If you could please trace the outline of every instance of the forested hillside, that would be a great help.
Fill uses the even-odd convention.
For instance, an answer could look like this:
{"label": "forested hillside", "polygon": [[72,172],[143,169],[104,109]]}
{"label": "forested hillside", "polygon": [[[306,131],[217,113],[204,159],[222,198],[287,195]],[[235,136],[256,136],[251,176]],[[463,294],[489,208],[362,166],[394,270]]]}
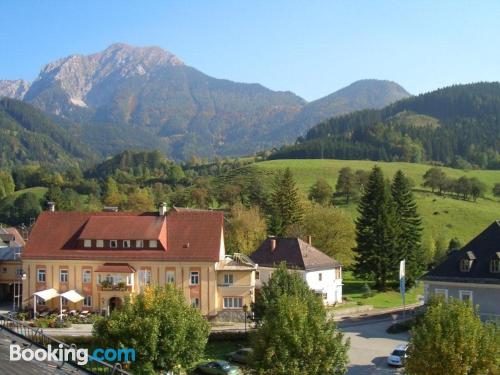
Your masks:
{"label": "forested hillside", "polygon": [[500,169],[500,82],[452,86],[399,101],[380,110],[366,110],[339,117],[335,117],[312,128],[304,138],[299,138],[294,145],[285,146],[272,154],[271,159],[296,158],[314,158],[361,159],[388,161],[423,162],[435,162],[461,168],[475,167],[489,169]]}
{"label": "forested hillside", "polygon": [[82,162],[93,162],[97,160],[95,153],[88,147],[83,145],[68,134],[66,130],[59,126],[54,121],[41,111],[23,102],[14,99],[2,98],[0,102],[0,168],[9,168],[17,164],[28,164],[33,163],[55,167],[59,169],[64,169]]}

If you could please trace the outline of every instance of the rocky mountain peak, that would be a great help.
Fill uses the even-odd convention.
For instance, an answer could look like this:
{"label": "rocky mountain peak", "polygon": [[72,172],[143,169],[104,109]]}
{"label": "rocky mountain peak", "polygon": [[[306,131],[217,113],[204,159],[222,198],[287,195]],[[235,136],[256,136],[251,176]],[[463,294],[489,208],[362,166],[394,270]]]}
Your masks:
{"label": "rocky mountain peak", "polygon": [[0,97],[4,96],[7,97],[21,100],[30,87],[29,83],[21,79],[16,80],[0,80]]}

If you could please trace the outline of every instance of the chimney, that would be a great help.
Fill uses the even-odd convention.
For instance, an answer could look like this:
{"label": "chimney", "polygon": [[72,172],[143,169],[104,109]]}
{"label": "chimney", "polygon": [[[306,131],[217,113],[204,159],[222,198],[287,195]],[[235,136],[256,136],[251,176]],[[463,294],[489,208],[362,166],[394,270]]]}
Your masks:
{"label": "chimney", "polygon": [[312,237],[313,236],[309,235],[307,237],[307,243],[312,246]]}
{"label": "chimney", "polygon": [[159,206],[159,216],[165,216],[167,211],[167,204],[164,202],[162,202]]}
{"label": "chimney", "polygon": [[55,212],[55,202],[51,201],[47,202],[48,207],[48,211],[51,212]]}
{"label": "chimney", "polygon": [[272,252],[274,251],[276,247],[277,241],[275,237],[270,237],[271,251]]}

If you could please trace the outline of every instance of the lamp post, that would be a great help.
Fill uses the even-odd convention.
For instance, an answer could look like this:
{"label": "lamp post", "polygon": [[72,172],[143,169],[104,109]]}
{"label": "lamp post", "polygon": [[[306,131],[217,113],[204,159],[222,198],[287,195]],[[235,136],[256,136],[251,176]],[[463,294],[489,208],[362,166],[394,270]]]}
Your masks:
{"label": "lamp post", "polygon": [[245,329],[245,337],[247,333],[247,315],[248,307],[245,303],[243,306],[244,315]]}

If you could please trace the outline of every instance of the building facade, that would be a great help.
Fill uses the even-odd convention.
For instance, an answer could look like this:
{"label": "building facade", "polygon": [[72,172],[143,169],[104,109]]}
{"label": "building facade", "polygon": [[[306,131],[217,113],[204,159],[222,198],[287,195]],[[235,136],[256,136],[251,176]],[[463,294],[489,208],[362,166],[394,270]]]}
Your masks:
{"label": "building facade", "polygon": [[254,262],[258,264],[258,271],[256,283],[256,288],[259,289],[266,283],[267,283],[278,265],[284,262],[289,269],[299,273],[303,277],[310,289],[322,297],[325,304],[332,305],[342,302],[342,268],[339,263],[311,245],[311,237],[308,237],[308,243],[298,238],[276,238],[272,237],[265,240],[259,247],[250,257]]}
{"label": "building facade", "polygon": [[73,212],[43,212],[37,219],[22,256],[23,267],[26,277],[23,286],[23,305],[30,308],[37,300],[37,311],[45,309],[56,310],[59,305],[59,298],[48,301],[33,297],[34,293],[54,288],[59,294],[73,289],[85,298],[76,304],[63,300],[63,308],[94,311],[105,313],[121,305],[127,296],[131,298],[147,286],[163,286],[170,283],[182,290],[187,300],[205,315],[214,316],[226,311],[239,311],[254,300],[255,275],[256,265],[249,259],[237,254],[232,257],[226,256],[224,247],[223,216],[221,212],[175,208],[167,212],[163,205],[156,214],[148,213],[138,214],[115,212],[83,213]]}
{"label": "building facade", "polygon": [[12,227],[8,228],[0,227],[0,303],[4,304],[8,302],[13,303],[13,306],[18,306],[20,303],[22,275],[21,253],[25,244],[25,241],[17,229]]}
{"label": "building facade", "polygon": [[500,221],[496,221],[460,250],[454,251],[443,262],[423,276],[425,300],[426,301],[433,295],[441,296],[446,299],[454,298],[466,301],[478,306],[482,319],[500,320]]}

